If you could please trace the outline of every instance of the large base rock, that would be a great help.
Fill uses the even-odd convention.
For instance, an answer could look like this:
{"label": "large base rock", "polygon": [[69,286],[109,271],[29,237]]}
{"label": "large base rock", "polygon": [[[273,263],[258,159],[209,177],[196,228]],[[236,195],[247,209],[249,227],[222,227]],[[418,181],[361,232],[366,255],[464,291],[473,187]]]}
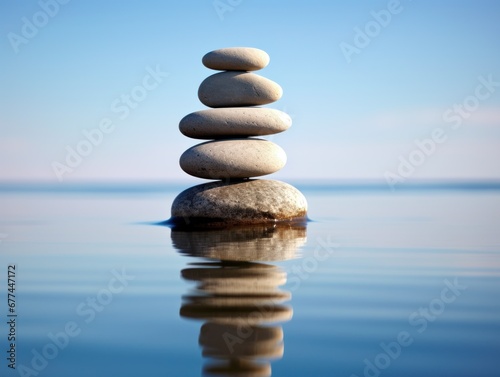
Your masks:
{"label": "large base rock", "polygon": [[178,195],[172,205],[170,224],[175,226],[200,227],[221,227],[237,225],[284,222],[306,222],[307,204],[306,199],[299,190],[286,183],[273,180],[243,180],[245,181],[228,182],[220,181],[203,184],[189,188]]}

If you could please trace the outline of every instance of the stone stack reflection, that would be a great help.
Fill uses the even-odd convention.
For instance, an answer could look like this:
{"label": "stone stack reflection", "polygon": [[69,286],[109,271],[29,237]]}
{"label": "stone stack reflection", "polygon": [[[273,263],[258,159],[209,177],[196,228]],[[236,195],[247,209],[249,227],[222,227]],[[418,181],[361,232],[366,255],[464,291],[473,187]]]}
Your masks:
{"label": "stone stack reflection", "polygon": [[[305,227],[285,227],[279,228],[263,226],[236,230],[193,232],[172,230],[173,245],[183,253],[193,256],[209,257],[218,261],[200,261],[180,271],[183,278],[196,284],[195,288],[184,296],[180,312],[181,317],[205,321],[200,330],[199,342],[203,356],[211,359],[204,365],[204,373],[211,375],[258,376],[271,376],[270,360],[282,358],[284,351],[283,331],[280,323],[291,319],[293,311],[286,303],[291,297],[291,293],[280,288],[286,283],[287,275],[283,269],[274,265],[254,262],[255,258],[262,260],[284,260],[294,258],[297,250],[305,241]],[[268,250],[271,245],[278,251],[267,255],[263,250]],[[227,252],[232,248],[237,248],[242,252],[234,253]]]}
{"label": "stone stack reflection", "polygon": [[269,326],[268,324],[290,320],[293,310],[281,303],[290,298],[289,293],[281,291],[277,288],[286,282],[286,273],[275,266],[252,263],[232,263],[222,262],[183,270],[182,275],[185,279],[197,282],[199,290],[185,297],[180,313],[182,317],[188,318],[201,319],[206,321],[201,328],[199,342],[203,349],[203,355],[220,361],[205,365],[205,372],[212,373],[243,371],[258,375],[270,375],[270,366],[268,361],[263,363],[259,361],[283,357],[283,333],[280,325]]}

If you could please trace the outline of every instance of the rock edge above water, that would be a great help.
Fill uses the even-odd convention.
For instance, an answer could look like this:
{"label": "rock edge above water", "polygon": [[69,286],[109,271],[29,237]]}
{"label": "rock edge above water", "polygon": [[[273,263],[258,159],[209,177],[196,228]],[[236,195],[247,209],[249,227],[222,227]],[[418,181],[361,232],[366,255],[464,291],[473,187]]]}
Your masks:
{"label": "rock edge above water", "polygon": [[240,225],[285,222],[306,223],[307,219],[307,201],[301,192],[294,187],[284,182],[273,180],[243,180],[229,182],[219,181],[206,183],[189,188],[179,194],[174,200],[171,210],[171,219],[167,222],[174,227],[217,228]]}

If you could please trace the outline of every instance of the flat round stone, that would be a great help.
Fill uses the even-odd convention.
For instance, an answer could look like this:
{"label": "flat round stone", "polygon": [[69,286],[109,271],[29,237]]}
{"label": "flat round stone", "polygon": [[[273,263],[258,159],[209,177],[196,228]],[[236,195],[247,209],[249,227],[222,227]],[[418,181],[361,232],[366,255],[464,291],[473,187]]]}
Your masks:
{"label": "flat round stone", "polygon": [[180,193],[175,199],[172,205],[170,223],[178,226],[201,227],[221,227],[239,225],[284,222],[306,221],[307,205],[306,200],[302,193],[294,187],[284,182],[273,180],[246,180],[248,181],[232,182],[218,181],[195,186]]}
{"label": "flat round stone", "polygon": [[210,179],[233,179],[255,177],[273,173],[283,168],[286,163],[286,155],[283,149],[277,145],[269,141],[261,139],[244,138],[242,139],[232,139],[213,141],[202,143],[194,146],[185,151],[180,158],[180,166],[187,173],[196,177]]}
{"label": "flat round stone", "polygon": [[208,68],[216,70],[228,70],[253,71],[261,69],[267,66],[270,60],[269,55],[264,51],[256,48],[246,47],[233,47],[231,48],[224,48],[212,51],[206,54],[202,59],[202,63]]}
{"label": "flat round stone", "polygon": [[198,96],[201,102],[206,106],[215,108],[222,107],[256,106],[268,104],[276,101],[280,99],[282,95],[282,88],[275,82],[259,75],[252,73],[237,71],[228,71],[214,74],[208,77],[201,83],[198,92]]}
{"label": "flat round stone", "polygon": [[281,111],[275,109],[254,107],[235,107],[233,108],[220,108],[197,111],[187,115],[179,122],[179,128],[182,134],[189,137],[197,139],[215,139],[237,137],[257,136],[274,134],[282,132],[288,129],[291,125],[292,121],[289,115]]}

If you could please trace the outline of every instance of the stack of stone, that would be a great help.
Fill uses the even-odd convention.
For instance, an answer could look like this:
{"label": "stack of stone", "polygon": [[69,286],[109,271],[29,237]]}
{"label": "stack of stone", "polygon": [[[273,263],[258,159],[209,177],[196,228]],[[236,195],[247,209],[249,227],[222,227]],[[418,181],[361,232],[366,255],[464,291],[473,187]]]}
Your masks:
{"label": "stack of stone", "polygon": [[215,50],[205,55],[202,60],[207,68],[224,71],[210,76],[201,83],[198,93],[199,100],[211,109],[194,112],[183,118],[179,125],[180,131],[190,138],[211,140],[192,147],[183,153],[180,159],[180,166],[187,173],[195,177],[220,180],[190,188],[179,195],[172,205],[172,219],[173,223],[225,225],[298,220],[305,220],[307,208],[306,200],[298,190],[285,183],[272,180],[252,180],[248,178],[271,174],[283,168],[286,162],[286,155],[282,148],[270,141],[253,137],[274,134],[287,130],[291,125],[291,118],[282,111],[257,106],[273,103],[282,97],[282,88],[275,82],[251,72],[264,68],[269,62],[269,55],[260,49],[239,47]]}

